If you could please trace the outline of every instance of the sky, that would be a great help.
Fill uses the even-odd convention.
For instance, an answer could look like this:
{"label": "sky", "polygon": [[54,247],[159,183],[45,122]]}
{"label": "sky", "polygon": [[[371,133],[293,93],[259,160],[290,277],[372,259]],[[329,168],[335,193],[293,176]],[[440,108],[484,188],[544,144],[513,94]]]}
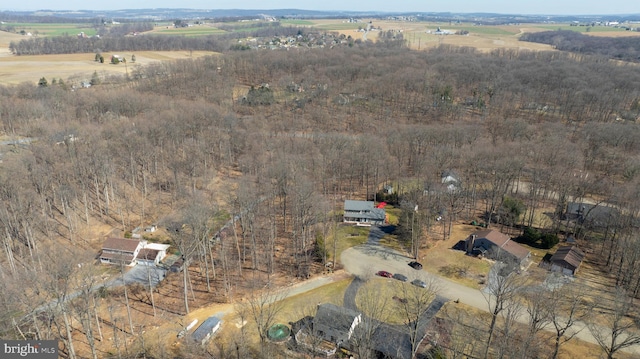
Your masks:
{"label": "sky", "polygon": [[322,10],[376,11],[395,12],[447,12],[468,13],[477,12],[511,14],[579,15],[606,14],[640,14],[640,2],[636,0],[611,0],[607,1],[597,0],[452,0],[402,0],[398,1],[388,0],[266,0],[103,0],[25,0],[23,1],[3,1],[0,10],[38,10],[42,9],[61,10],[105,10],[159,8],[227,9],[289,9]]}

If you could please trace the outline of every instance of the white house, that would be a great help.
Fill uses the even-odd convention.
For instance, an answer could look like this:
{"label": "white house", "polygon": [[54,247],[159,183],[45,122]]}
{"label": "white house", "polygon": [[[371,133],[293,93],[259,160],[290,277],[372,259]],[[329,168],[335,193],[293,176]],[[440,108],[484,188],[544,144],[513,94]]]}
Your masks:
{"label": "white house", "polygon": [[156,243],[150,243],[143,245],[136,258],[136,264],[149,265],[154,266],[159,264],[166,256],[169,245]]}
{"label": "white house", "polygon": [[118,264],[123,263],[128,266],[135,265],[135,260],[141,250],[147,243],[143,241],[136,239],[119,238],[111,237],[104,242],[100,256],[101,262],[105,264]]}
{"label": "white house", "polygon": [[113,237],[107,239],[102,246],[102,251],[100,255],[100,259],[103,264],[118,264],[123,263],[128,266],[132,266],[136,264],[151,265],[158,265],[166,256],[169,245],[156,243],[149,243],[145,240],[136,239],[118,238]]}

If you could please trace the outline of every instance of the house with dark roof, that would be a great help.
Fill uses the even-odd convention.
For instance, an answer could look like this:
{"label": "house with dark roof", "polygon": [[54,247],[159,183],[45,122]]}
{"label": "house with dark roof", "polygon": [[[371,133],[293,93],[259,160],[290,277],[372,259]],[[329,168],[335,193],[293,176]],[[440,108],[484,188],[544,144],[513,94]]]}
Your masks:
{"label": "house with dark roof", "polygon": [[576,274],[586,254],[575,246],[566,246],[558,249],[548,260],[548,268],[552,271],[572,276]]}
{"label": "house with dark roof", "polygon": [[582,202],[568,202],[565,214],[568,219],[573,220],[589,225],[599,227],[606,226],[606,224],[611,222],[620,216],[620,211],[615,207],[599,204],[593,204]]}
{"label": "house with dark roof", "polygon": [[496,230],[487,229],[474,232],[465,240],[465,249],[468,254],[482,255],[492,259],[504,262],[511,262],[521,266],[525,266],[530,257],[530,251],[514,241],[508,236]]}
{"label": "house with dark roof", "polygon": [[326,356],[331,356],[335,354],[339,348],[345,348],[351,350],[351,339],[357,327],[362,322],[362,314],[354,310],[329,303],[318,304],[315,317],[306,326],[299,329],[294,336],[297,343]]}
{"label": "house with dark roof", "polygon": [[102,251],[100,255],[100,261],[104,264],[120,264],[122,263],[128,266],[135,265],[135,260],[139,253],[146,243],[147,242],[136,239],[118,238],[113,237],[107,238],[102,247]]}
{"label": "house with dark roof", "polygon": [[167,251],[170,246],[166,244],[154,243],[146,243],[145,241],[142,248],[139,252],[136,258],[136,263],[139,264],[155,266],[159,264],[167,255]]}
{"label": "house with dark roof", "polygon": [[381,225],[385,223],[386,217],[386,211],[382,208],[376,208],[373,201],[367,201],[345,200],[344,205],[344,223],[354,223],[360,225]]}
{"label": "house with dark roof", "polygon": [[329,303],[319,304],[313,322],[314,329],[324,340],[335,343],[339,346],[343,344],[347,344],[351,338],[355,329],[360,323],[362,319],[362,314],[356,311]]}

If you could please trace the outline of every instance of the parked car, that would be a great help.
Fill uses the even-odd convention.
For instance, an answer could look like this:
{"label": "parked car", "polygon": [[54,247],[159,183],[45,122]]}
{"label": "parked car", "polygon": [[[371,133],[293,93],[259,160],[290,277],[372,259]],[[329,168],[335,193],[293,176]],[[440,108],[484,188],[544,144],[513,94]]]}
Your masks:
{"label": "parked car", "polygon": [[416,261],[410,261],[408,265],[417,270],[421,270],[423,268],[422,264]]}
{"label": "parked car", "polygon": [[411,284],[412,284],[419,287],[424,288],[428,287],[427,286],[425,282],[421,280],[417,279],[416,279],[411,282]]}
{"label": "parked car", "polygon": [[389,272],[385,271],[378,271],[376,274],[379,276],[383,277],[392,278],[393,276],[393,274]]}
{"label": "parked car", "polygon": [[393,278],[398,280],[401,281],[405,282],[409,279],[407,277],[401,274],[397,273],[393,275]]}

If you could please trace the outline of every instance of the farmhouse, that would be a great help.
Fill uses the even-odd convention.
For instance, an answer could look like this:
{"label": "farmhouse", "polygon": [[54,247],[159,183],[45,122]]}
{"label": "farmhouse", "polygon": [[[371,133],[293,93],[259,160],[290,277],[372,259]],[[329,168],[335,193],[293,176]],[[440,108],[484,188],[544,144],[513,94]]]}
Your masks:
{"label": "farmhouse", "polygon": [[482,230],[472,233],[465,241],[465,250],[469,254],[483,255],[490,258],[504,262],[510,262],[515,263],[521,266],[525,266],[526,262],[530,257],[530,251],[517,243],[512,241],[510,237],[496,230]]}
{"label": "farmhouse", "polygon": [[344,205],[344,223],[355,223],[359,225],[381,225],[385,223],[386,215],[384,208],[374,208],[374,201],[367,201],[345,200]]}

